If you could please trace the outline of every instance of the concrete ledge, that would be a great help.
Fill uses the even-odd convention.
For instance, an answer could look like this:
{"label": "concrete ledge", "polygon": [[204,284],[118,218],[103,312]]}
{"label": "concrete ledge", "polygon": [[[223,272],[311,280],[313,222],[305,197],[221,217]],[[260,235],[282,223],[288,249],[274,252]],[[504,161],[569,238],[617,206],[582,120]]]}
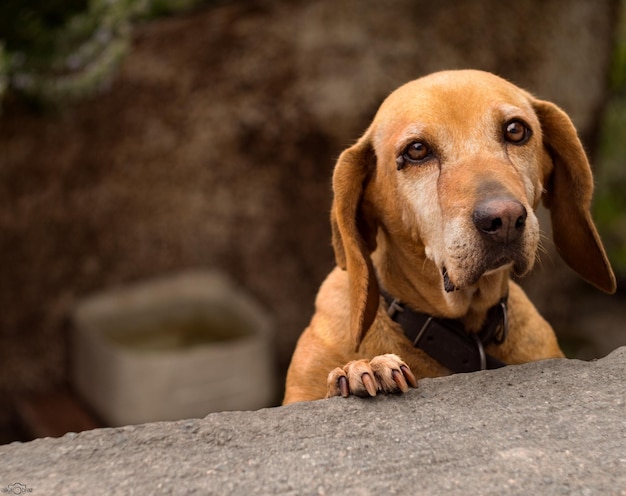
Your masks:
{"label": "concrete ledge", "polygon": [[254,412],[217,413],[202,419],[98,430],[0,447],[0,486],[5,493],[9,484],[21,483],[34,494],[216,494],[348,494],[352,495],[405,494],[626,494],[626,348],[622,348],[598,361],[551,360],[486,372],[420,381],[420,388],[404,396],[379,397],[369,400],[340,398]]}

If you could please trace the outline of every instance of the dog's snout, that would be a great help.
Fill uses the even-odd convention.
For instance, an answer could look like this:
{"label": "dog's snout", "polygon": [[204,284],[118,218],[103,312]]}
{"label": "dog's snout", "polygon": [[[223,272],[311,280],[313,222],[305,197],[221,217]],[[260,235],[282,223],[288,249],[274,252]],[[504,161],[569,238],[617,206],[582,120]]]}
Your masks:
{"label": "dog's snout", "polygon": [[475,208],[473,215],[473,222],[477,229],[485,236],[492,241],[505,244],[515,241],[520,236],[524,229],[527,216],[527,210],[519,201],[512,199],[492,199],[480,203]]}

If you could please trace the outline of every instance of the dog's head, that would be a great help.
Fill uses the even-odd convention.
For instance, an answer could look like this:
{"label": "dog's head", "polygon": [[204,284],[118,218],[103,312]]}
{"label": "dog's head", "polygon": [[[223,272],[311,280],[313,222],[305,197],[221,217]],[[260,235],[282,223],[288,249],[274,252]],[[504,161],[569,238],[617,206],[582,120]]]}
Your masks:
{"label": "dog's head", "polygon": [[417,278],[427,265],[438,272],[441,292],[449,292],[471,288],[485,275],[498,271],[511,271],[520,276],[526,274],[534,264],[540,235],[539,226],[534,211],[541,200],[550,209],[554,242],[561,256],[581,277],[602,290],[611,293],[615,291],[615,279],[590,214],[593,185],[590,166],[569,117],[554,104],[536,99],[516,86],[492,74],[468,70],[436,73],[401,86],[384,101],[369,128],[356,144],[342,153],[337,163],[333,178],[334,200],[332,210],[333,243],[338,265],[348,271],[350,287],[352,331],[357,344],[373,321],[378,307],[378,286],[371,255],[379,242],[390,255],[402,257],[406,272],[413,272]]}

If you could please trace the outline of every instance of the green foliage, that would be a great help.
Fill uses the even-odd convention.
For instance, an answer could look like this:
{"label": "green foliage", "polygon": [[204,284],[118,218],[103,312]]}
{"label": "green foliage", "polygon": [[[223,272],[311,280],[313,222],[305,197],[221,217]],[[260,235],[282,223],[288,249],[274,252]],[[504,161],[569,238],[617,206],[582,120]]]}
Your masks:
{"label": "green foliage", "polygon": [[27,52],[40,57],[51,53],[55,32],[62,29],[68,19],[77,14],[86,10],[87,6],[87,0],[32,0],[28,1],[20,0],[3,0],[0,9],[0,37],[4,40],[7,50],[13,52]]}
{"label": "green foliage", "polygon": [[151,0],[146,8],[145,15],[151,17],[167,15],[178,12],[188,11],[198,5],[203,0]]}
{"label": "green foliage", "polygon": [[623,164],[626,160],[626,95],[613,98],[605,113],[602,132],[602,138],[599,161],[596,174],[597,190],[594,205],[594,214],[611,260],[620,273],[626,273],[626,194],[626,168]]}
{"label": "green foliage", "polygon": [[596,177],[597,186],[594,207],[594,215],[610,258],[616,270],[626,276],[626,194],[626,169],[625,165],[626,159],[626,0],[622,0],[621,16],[619,21],[611,75],[611,97],[608,102],[603,118],[599,155]]}
{"label": "green foliage", "polygon": [[57,103],[82,97],[95,91],[109,80],[129,48],[133,19],[185,10],[199,4],[202,0],[29,0],[1,0],[0,5],[0,101],[6,91],[12,91],[44,103]]}
{"label": "green foliage", "polygon": [[0,40],[0,101],[2,98],[2,96],[6,90],[7,84],[8,84],[7,71],[8,64],[6,51],[5,50],[4,45]]}

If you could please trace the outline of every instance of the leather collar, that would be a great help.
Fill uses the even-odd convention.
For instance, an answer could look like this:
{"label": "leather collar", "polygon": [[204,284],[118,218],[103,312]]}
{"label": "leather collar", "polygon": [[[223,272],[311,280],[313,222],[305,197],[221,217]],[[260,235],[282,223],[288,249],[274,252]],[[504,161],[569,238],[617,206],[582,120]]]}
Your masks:
{"label": "leather collar", "polygon": [[389,317],[401,326],[405,335],[413,344],[417,348],[421,349],[445,367],[456,373],[493,369],[502,367],[506,364],[486,353],[484,348],[493,343],[500,344],[506,339],[508,327],[507,305],[508,295],[504,296],[499,302],[488,310],[486,321],[479,333],[468,333],[460,320],[439,318],[422,313],[413,310],[381,289],[381,293],[387,304]]}

